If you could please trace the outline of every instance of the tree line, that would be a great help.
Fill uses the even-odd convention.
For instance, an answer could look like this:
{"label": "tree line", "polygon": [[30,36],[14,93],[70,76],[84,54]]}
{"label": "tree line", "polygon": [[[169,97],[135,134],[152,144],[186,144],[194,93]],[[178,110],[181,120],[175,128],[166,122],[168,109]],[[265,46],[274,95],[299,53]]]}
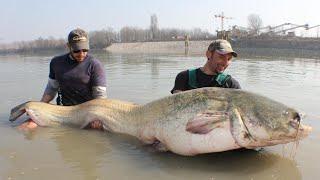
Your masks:
{"label": "tree line", "polygon": [[[216,36],[208,32],[199,28],[195,28],[190,30],[181,29],[177,28],[159,28],[157,16],[154,13],[150,18],[150,26],[147,28],[143,28],[126,26],[117,31],[110,27],[102,30],[98,30],[89,32],[90,46],[91,49],[103,49],[109,46],[113,43],[147,42],[154,41],[170,41],[185,40],[187,36],[189,40],[205,40],[214,39]],[[24,41],[16,42],[9,44],[0,44],[0,53],[16,53],[35,52],[52,50],[56,50],[60,51],[66,49],[66,39],[57,39],[52,37],[46,38],[39,37],[38,39],[30,41]],[[248,34],[248,31],[252,34],[258,34],[262,26],[262,21],[258,14],[252,14],[248,16],[248,30],[245,30],[245,34]]]}
{"label": "tree line", "polygon": [[[212,34],[199,28],[195,28],[190,30],[181,29],[177,28],[165,28],[159,29],[158,24],[157,15],[152,15],[149,28],[142,29],[144,28],[126,26],[121,28],[119,31],[115,31],[114,29],[109,27],[105,29],[93,31],[89,32],[89,41],[91,49],[103,49],[109,46],[113,43],[125,43],[136,42],[159,41],[170,41],[185,40],[185,37],[188,36],[189,40],[204,40],[213,38]],[[10,44],[0,44],[0,53],[15,53],[34,52],[50,50],[62,50],[66,49],[66,39],[56,39],[52,37],[46,38],[41,37],[35,40],[15,42]]]}
{"label": "tree line", "polygon": [[[159,29],[154,33],[149,29],[144,29],[137,27],[129,27],[127,26],[122,28],[119,32],[117,32],[111,28],[89,32],[89,38],[90,48],[95,49],[103,49],[109,46],[113,43],[117,43],[122,42],[122,43],[135,42],[160,41],[169,41],[184,40],[186,34],[190,37],[190,40],[201,40],[212,39],[213,35],[206,31],[201,30],[200,28],[196,28],[191,30],[186,30],[182,29],[172,28]],[[62,50],[66,48],[67,41],[64,39],[56,39],[52,37],[46,38],[39,37],[38,39],[30,41],[21,41],[8,44],[0,44],[0,52],[13,52],[18,53],[38,51],[49,50]]]}

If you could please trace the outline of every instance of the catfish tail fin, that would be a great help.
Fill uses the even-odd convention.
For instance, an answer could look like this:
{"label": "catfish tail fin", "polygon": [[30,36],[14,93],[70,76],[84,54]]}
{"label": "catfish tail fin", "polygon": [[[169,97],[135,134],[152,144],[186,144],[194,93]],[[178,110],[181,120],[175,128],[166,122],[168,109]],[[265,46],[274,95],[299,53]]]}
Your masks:
{"label": "catfish tail fin", "polygon": [[9,121],[14,121],[26,112],[26,104],[27,104],[31,101],[27,101],[27,102],[21,104],[11,109],[11,113],[10,116]]}

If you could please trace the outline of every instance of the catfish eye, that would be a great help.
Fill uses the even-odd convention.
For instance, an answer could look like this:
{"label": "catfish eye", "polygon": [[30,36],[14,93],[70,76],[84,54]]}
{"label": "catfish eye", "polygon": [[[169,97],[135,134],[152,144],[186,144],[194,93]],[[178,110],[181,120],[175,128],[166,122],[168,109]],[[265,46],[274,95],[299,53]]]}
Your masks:
{"label": "catfish eye", "polygon": [[293,115],[292,118],[292,119],[289,123],[293,128],[298,129],[299,129],[300,122],[301,120],[301,115],[300,117],[299,113],[295,112],[291,115]]}
{"label": "catfish eye", "polygon": [[283,111],[283,115],[288,115],[290,113],[287,111]]}
{"label": "catfish eye", "polygon": [[295,112],[293,116],[293,120],[294,120],[300,123],[301,119],[300,115],[298,114],[300,113]]}

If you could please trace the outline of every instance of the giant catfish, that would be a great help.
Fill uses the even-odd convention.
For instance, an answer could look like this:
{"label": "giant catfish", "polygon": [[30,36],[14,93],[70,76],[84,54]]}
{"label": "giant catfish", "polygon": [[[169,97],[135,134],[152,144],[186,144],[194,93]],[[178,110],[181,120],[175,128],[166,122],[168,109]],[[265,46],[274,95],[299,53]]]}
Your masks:
{"label": "giant catfish", "polygon": [[146,144],[151,144],[160,151],[170,151],[182,155],[195,155],[205,153],[218,152],[241,148],[246,148],[251,149],[296,141],[305,137],[310,133],[312,128],[301,123],[302,120],[300,114],[294,109],[266,97],[242,90],[215,88],[203,88],[182,92],[159,99],[143,105],[137,105],[133,103],[118,100],[106,99],[97,99],[89,101],[79,105],[71,106],[61,106],[38,102],[26,102],[12,109],[9,121],[13,121],[26,112],[33,121],[40,126],[57,126],[63,124],[72,125],[81,128],[86,127],[91,121],[100,120],[103,124],[103,128],[108,131],[116,133],[120,133],[134,136]]}

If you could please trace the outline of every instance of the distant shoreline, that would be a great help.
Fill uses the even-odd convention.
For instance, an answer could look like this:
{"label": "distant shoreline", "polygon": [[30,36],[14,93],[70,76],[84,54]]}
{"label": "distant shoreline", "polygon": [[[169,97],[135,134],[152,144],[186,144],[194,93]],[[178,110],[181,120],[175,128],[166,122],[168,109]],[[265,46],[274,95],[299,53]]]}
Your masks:
{"label": "distant shoreline", "polygon": [[[278,59],[289,58],[287,59],[298,58],[320,59],[320,39],[295,39],[291,40],[285,39],[267,39],[263,40],[259,39],[243,39],[236,41],[231,41],[233,48],[238,54],[238,58],[244,59],[245,58],[251,59],[252,58]],[[93,53],[101,51],[113,54],[145,54],[166,55],[199,56],[204,56],[208,46],[214,40],[189,41],[189,47],[185,49],[185,42],[183,41],[171,41],[149,42],[116,43],[115,43],[104,49],[91,49],[90,52]],[[53,56],[57,54],[69,52],[64,48],[58,50],[56,49],[29,50],[21,52],[14,51],[10,52],[0,52],[0,55],[34,55],[49,54]]]}
{"label": "distant shoreline", "polygon": [[[320,41],[299,41],[277,40],[273,40],[261,41],[253,40],[251,41],[241,41],[231,42],[234,50],[238,52],[239,58],[254,57],[259,57],[274,58],[272,57],[305,58],[320,59]],[[113,53],[125,54],[127,53],[150,54],[165,54],[188,55],[199,55],[204,56],[207,49],[212,40],[208,40],[204,41],[189,41],[189,47],[185,49],[185,42],[183,41],[150,42],[117,43],[114,43],[110,46],[104,49],[108,52]]]}

